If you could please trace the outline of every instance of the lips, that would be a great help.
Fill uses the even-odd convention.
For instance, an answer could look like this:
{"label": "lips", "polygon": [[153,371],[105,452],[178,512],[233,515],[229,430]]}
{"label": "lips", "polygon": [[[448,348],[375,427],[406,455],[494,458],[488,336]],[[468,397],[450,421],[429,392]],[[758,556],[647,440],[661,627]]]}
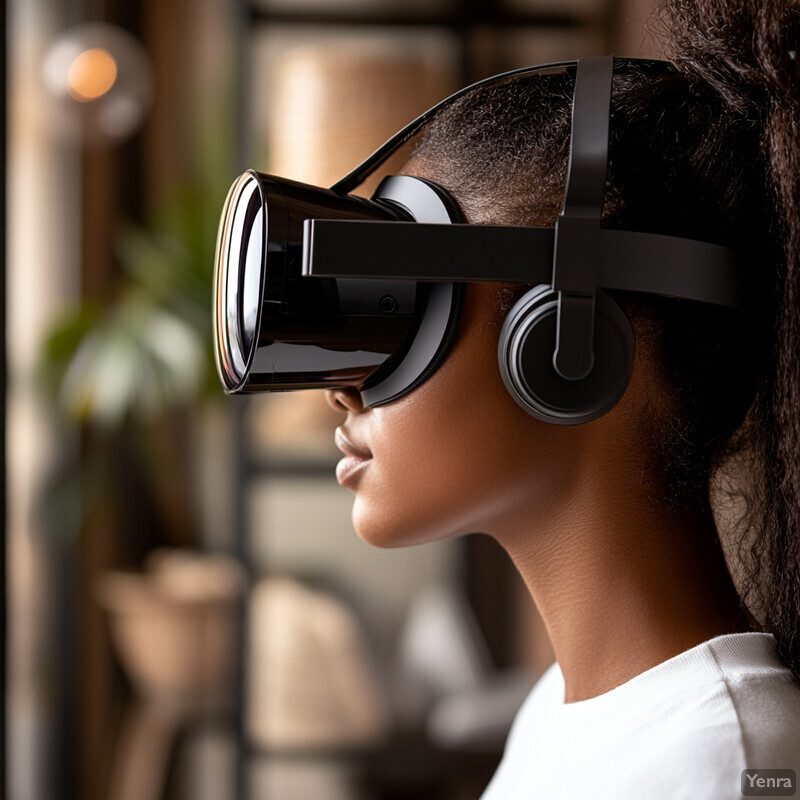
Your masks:
{"label": "lips", "polygon": [[342,427],[336,427],[334,438],[337,448],[346,455],[365,460],[372,458],[372,453],[365,445],[353,441],[350,433],[345,431]]}
{"label": "lips", "polygon": [[354,490],[358,483],[360,475],[366,471],[372,459],[372,454],[368,447],[358,442],[354,442],[349,431],[345,431],[340,427],[336,429],[334,438],[336,446],[343,452],[345,457],[340,460],[336,468],[336,477],[341,486],[346,486]]}

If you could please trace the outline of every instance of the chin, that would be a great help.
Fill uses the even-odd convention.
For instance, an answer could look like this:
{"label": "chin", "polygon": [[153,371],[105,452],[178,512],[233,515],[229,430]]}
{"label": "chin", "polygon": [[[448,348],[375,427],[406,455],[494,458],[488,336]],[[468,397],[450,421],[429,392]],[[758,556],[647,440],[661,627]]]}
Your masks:
{"label": "chin", "polygon": [[377,509],[356,497],[352,513],[353,527],[360,538],[368,544],[383,549],[399,548],[423,544],[448,538],[448,534],[444,528],[439,528],[428,523],[422,523],[419,519],[415,520],[392,512],[390,508],[383,506]]}
{"label": "chin", "polygon": [[352,513],[352,524],[359,537],[369,545],[384,549],[398,548],[416,543],[409,540],[407,529],[394,517],[385,510],[383,514],[367,508],[356,497]]}

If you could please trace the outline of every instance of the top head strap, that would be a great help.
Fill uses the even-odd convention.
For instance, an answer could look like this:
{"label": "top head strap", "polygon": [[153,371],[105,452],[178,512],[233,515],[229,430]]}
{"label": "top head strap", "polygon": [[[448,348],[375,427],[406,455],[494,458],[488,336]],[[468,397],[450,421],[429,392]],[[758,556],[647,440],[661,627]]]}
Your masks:
{"label": "top head strap", "polygon": [[594,364],[593,344],[596,288],[601,270],[600,226],[607,175],[610,106],[614,58],[606,57],[578,60],[573,100],[571,137],[566,189],[562,211],[556,223],[552,286],[558,293],[556,344],[553,363],[558,375],[569,380],[580,380],[590,373]]}

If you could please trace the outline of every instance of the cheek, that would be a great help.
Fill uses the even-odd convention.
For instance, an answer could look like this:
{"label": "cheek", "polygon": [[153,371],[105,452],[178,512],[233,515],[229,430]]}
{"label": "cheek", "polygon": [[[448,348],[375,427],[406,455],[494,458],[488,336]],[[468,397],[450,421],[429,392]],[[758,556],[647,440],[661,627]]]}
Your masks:
{"label": "cheek", "polygon": [[402,546],[474,532],[494,533],[492,528],[540,504],[539,499],[551,492],[552,469],[543,470],[541,454],[547,439],[547,426],[527,416],[507,394],[494,362],[489,369],[476,369],[474,355],[467,364],[460,356],[461,349],[428,382],[398,402],[371,410],[370,443],[374,458],[357,488],[353,516],[355,530],[369,543],[384,547]]}

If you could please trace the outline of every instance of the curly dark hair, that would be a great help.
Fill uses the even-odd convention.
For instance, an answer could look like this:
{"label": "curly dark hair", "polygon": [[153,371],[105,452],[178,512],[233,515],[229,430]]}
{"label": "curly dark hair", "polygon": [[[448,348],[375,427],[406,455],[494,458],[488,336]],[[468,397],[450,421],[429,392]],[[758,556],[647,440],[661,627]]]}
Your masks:
{"label": "curly dark hair", "polygon": [[[673,64],[617,59],[613,86],[608,183],[603,212],[604,227],[656,232],[712,241],[737,247],[746,259],[755,311],[748,314],[681,300],[623,293],[614,295],[631,319],[637,342],[655,353],[665,401],[649,423],[647,436],[660,489],[659,502],[672,513],[711,506],[709,486],[713,478],[717,496],[737,510],[730,559],[741,597],[759,626],[775,635],[779,654],[800,681],[800,107],[800,1],[791,0],[664,0],[653,23]],[[436,117],[411,160],[424,160],[426,176],[449,188],[472,221],[551,226],[560,210],[566,181],[573,75],[563,72],[541,74],[471,92]],[[526,287],[517,287],[499,296],[503,312]],[[717,477],[736,462],[744,483]]]}

